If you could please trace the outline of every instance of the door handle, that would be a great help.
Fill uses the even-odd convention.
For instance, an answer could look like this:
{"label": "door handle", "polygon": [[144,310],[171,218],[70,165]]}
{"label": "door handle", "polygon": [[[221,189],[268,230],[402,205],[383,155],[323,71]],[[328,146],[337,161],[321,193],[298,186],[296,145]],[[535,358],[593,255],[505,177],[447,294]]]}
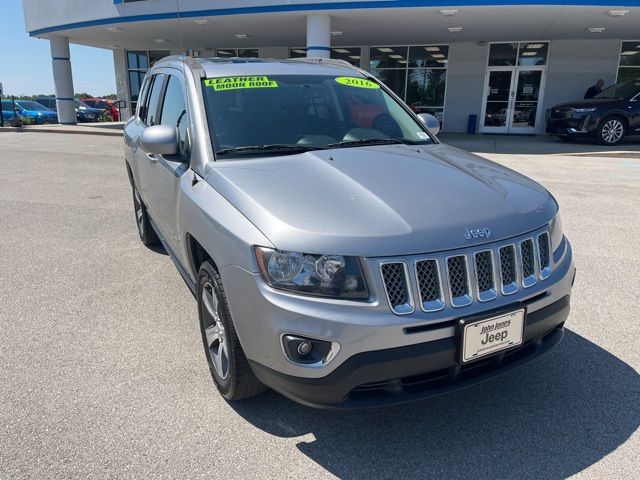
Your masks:
{"label": "door handle", "polygon": [[151,163],[155,163],[158,162],[158,158],[157,158],[156,154],[150,153],[146,153],[147,158],[149,159]]}

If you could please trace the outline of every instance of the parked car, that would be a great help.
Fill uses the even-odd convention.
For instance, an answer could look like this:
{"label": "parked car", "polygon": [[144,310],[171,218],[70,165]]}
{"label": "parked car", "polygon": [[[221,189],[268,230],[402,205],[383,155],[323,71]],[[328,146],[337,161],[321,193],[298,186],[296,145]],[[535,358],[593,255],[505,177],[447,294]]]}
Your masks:
{"label": "parked car", "polygon": [[100,109],[109,115],[113,121],[119,121],[120,117],[117,102],[110,100],[105,99],[89,98],[82,98],[81,101],[87,105],[92,108]]}
{"label": "parked car", "polygon": [[57,111],[56,101],[55,97],[38,97],[33,100],[37,102],[51,110],[56,111]]}
{"label": "parked car", "polygon": [[37,102],[26,100],[2,100],[3,115],[5,111],[12,112],[14,103],[20,116],[33,119],[34,124],[57,123],[58,121],[56,112],[51,110]]}
{"label": "parked car", "polygon": [[15,110],[11,100],[2,100],[0,107],[1,107],[2,111],[2,119],[3,123],[10,124],[17,119],[21,119],[20,111],[16,106]]}
{"label": "parked car", "polygon": [[90,107],[83,102],[78,100],[74,100],[75,108],[77,116],[78,122],[82,123],[86,123],[97,122],[102,114],[104,113],[104,110]]}
{"label": "parked car", "polygon": [[578,100],[554,106],[550,111],[546,131],[562,138],[587,138],[594,139],[605,145],[614,145],[619,143],[628,135],[640,134],[640,78],[611,86],[590,99]]}
{"label": "parked car", "polygon": [[[338,60],[232,60],[171,57],[156,62],[145,78],[135,115],[124,126],[125,155],[138,233],[145,246],[162,242],[197,301],[201,335],[213,381],[225,400],[238,400],[259,394],[268,386],[303,404],[324,407],[367,407],[415,400],[478,383],[511,370],[551,350],[561,340],[575,274],[571,246],[563,234],[556,201],[544,187],[510,169],[437,141],[438,120],[427,114],[417,115],[373,75]],[[384,122],[351,112],[372,111],[375,104]]]}
{"label": "parked car", "polygon": [[[93,108],[78,100],[74,100],[74,106],[78,122],[85,123],[97,122],[100,116],[105,113],[103,109]],[[56,98],[48,98],[38,98],[37,101],[55,110],[56,108]]]}

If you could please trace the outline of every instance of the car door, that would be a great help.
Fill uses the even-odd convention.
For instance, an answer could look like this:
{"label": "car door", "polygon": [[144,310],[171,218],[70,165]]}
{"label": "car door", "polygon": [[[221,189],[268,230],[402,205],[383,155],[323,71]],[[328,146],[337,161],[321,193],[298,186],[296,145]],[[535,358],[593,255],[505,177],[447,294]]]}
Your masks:
{"label": "car door", "polygon": [[155,125],[159,122],[159,114],[162,96],[166,82],[166,75],[162,74],[157,74],[148,79],[149,83],[144,96],[141,100],[137,118],[134,125],[131,128],[131,135],[134,139],[134,145],[135,169],[134,176],[138,190],[149,213],[154,221],[154,206],[151,201],[151,190],[153,186],[150,178],[151,172],[151,165],[157,161],[156,156],[144,150],[140,145],[140,137],[145,128]]}
{"label": "car door", "polygon": [[172,74],[168,74],[158,117],[158,123],[176,128],[178,136],[178,153],[174,155],[154,155],[155,161],[150,161],[148,169],[149,193],[149,202],[152,206],[151,213],[167,246],[174,252],[178,252],[181,239],[177,219],[177,211],[180,198],[179,194],[181,177],[188,170],[190,153],[189,137],[189,117],[185,97],[185,85],[182,73],[174,69]]}

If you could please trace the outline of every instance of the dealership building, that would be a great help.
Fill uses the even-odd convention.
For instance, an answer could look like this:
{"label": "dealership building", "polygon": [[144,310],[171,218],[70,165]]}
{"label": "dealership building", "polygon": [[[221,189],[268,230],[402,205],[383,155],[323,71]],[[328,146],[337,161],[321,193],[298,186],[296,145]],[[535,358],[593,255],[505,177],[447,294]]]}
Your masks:
{"label": "dealership building", "polygon": [[375,74],[416,110],[432,113],[441,119],[444,131],[465,132],[470,128],[481,133],[543,134],[546,111],[555,104],[583,97],[585,90],[601,78],[606,85],[640,76],[640,0],[571,0],[562,6],[550,0],[116,0],[23,0],[27,32],[33,37],[49,40],[60,122],[74,123],[71,43],[113,50],[118,98],[126,101],[125,119],[135,107],[143,77],[155,60],[174,53],[205,57],[255,57],[264,58],[327,57],[345,60]]}

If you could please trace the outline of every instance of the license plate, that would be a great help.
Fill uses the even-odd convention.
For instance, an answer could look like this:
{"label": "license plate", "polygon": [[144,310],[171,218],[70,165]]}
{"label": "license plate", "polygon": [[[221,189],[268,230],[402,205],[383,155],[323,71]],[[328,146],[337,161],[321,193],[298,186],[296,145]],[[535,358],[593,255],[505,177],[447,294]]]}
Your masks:
{"label": "license plate", "polygon": [[462,322],[461,349],[461,358],[463,364],[522,344],[524,327],[525,309],[518,310],[477,321]]}

